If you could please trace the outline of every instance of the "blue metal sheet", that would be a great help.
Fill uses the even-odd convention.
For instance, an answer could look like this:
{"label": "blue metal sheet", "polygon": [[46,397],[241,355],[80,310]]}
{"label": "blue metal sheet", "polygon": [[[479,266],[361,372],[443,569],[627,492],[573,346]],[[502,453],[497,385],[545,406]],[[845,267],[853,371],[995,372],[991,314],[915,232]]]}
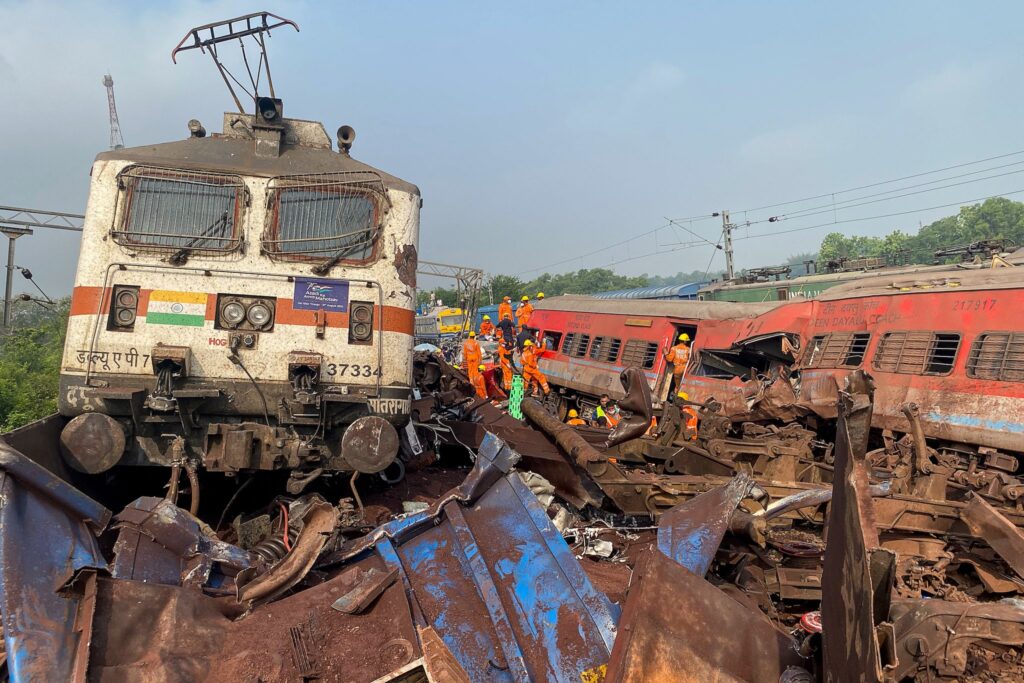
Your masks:
{"label": "blue metal sheet", "polygon": [[[542,507],[516,473],[503,475],[471,499],[448,497],[443,506],[400,520],[377,538],[375,550],[388,566],[398,569],[422,624],[433,627],[472,681],[581,681],[580,674],[607,663],[615,636],[620,609],[594,588]],[[474,471],[499,469],[506,474],[519,457],[493,435],[487,435]]]}
{"label": "blue metal sheet", "polygon": [[[88,642],[79,642],[81,635],[76,629],[76,616],[80,603],[79,597],[61,590],[82,570],[104,568],[106,563],[101,554],[94,533],[102,530],[110,516],[110,512],[58,477],[9,447],[0,446],[0,606],[4,619],[4,634],[11,683],[72,680],[77,652],[88,647]],[[86,630],[91,618],[84,620]]]}
{"label": "blue metal sheet", "polygon": [[657,534],[658,550],[701,578],[706,574],[729,526],[729,522],[740,501],[744,498],[753,486],[753,479],[744,473],[739,473],[728,485],[710,490],[672,508],[661,516]]}

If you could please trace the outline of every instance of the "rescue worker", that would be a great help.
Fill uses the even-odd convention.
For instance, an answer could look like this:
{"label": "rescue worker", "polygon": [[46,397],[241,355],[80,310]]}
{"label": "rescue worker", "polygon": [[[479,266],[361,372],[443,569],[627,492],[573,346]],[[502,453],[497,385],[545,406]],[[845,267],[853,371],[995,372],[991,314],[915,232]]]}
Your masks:
{"label": "rescue worker", "polygon": [[516,333],[514,325],[512,321],[512,314],[510,312],[500,319],[497,328],[497,332],[500,340],[511,346],[515,343]]}
{"label": "rescue worker", "polygon": [[617,408],[612,404],[608,395],[604,393],[601,397],[595,413],[595,421],[599,426],[613,429],[617,426],[619,419]]}
{"label": "rescue worker", "polygon": [[512,364],[513,346],[503,340],[498,343],[496,352],[499,358],[499,362],[502,372],[502,388],[507,392],[511,390],[513,373],[512,368]]}
{"label": "rescue worker", "polygon": [[520,330],[523,330],[528,324],[534,309],[530,301],[528,296],[524,295],[519,306],[516,311],[517,325]]}
{"label": "rescue worker", "polygon": [[501,304],[499,304],[498,313],[498,317],[499,321],[504,320],[507,315],[510,320],[512,319],[513,313],[510,296],[504,296]]}
{"label": "rescue worker", "polygon": [[546,295],[542,292],[538,292],[536,299],[539,301],[540,301],[544,300],[545,296]]}
{"label": "rescue worker", "polygon": [[678,337],[678,343],[669,349],[663,352],[666,361],[673,364],[673,378],[670,387],[670,391],[679,391],[681,387],[681,380],[690,356],[690,350],[689,346],[690,338],[687,333],[681,333]]}
{"label": "rescue worker", "polygon": [[470,380],[475,384],[474,376],[478,374],[478,367],[482,360],[482,350],[475,338],[475,333],[470,331],[468,337],[463,345],[463,354],[462,361]]}
{"label": "rescue worker", "polygon": [[528,393],[533,393],[534,385],[538,385],[546,396],[551,390],[545,376],[538,368],[537,361],[537,354],[533,340],[527,339],[524,343],[522,355],[523,373],[523,380],[526,385]]}
{"label": "rescue worker", "polygon": [[[697,439],[698,425],[698,415],[695,407],[686,402],[681,408],[682,415],[685,419],[686,438],[692,441]],[[686,392],[680,391],[677,396],[685,402],[690,400]]]}
{"label": "rescue worker", "polygon": [[586,423],[583,419],[579,417],[579,412],[575,409],[570,409],[568,412],[568,418],[566,424],[573,426],[577,426],[586,425]]}
{"label": "rescue worker", "polygon": [[477,396],[481,398],[488,398],[488,392],[487,394],[485,379],[483,373],[486,369],[484,365],[480,364],[476,366],[477,372],[471,376],[471,380],[476,391]]}
{"label": "rescue worker", "polygon": [[495,327],[492,322],[489,315],[484,315],[480,326],[479,331],[480,336],[484,337],[494,335]]}

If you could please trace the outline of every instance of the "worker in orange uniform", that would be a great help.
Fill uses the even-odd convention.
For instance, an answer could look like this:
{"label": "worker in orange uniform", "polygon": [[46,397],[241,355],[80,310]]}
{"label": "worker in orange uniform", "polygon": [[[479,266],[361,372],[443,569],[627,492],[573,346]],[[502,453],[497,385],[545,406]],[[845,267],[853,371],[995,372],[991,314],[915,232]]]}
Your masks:
{"label": "worker in orange uniform", "polygon": [[485,365],[480,364],[476,366],[477,372],[471,376],[471,380],[475,389],[477,396],[481,398],[488,398],[488,392],[487,394],[485,379],[483,373],[485,370]]}
{"label": "worker in orange uniform", "polygon": [[482,350],[475,338],[475,333],[470,331],[468,337],[463,345],[463,364],[470,379],[475,385],[475,381],[474,377],[479,373],[478,367],[482,360]]}
{"label": "worker in orange uniform", "polygon": [[529,297],[524,295],[519,306],[516,311],[517,325],[520,331],[524,329],[528,324],[533,312],[534,308],[530,302]]}
{"label": "worker in orange uniform", "polygon": [[550,389],[545,376],[540,371],[537,364],[538,358],[534,342],[528,338],[524,343],[522,355],[523,373],[523,379],[528,389],[528,393],[533,393],[534,385],[539,386],[545,395],[549,393]]}
{"label": "worker in orange uniform", "polygon": [[[681,407],[681,412],[685,420],[685,426],[687,433],[688,440],[696,440],[698,428],[698,415],[695,407],[687,403]],[[680,391],[677,396],[684,401],[689,401],[689,397],[686,392]]]}
{"label": "worker in orange uniform", "polygon": [[681,387],[681,383],[684,372],[690,356],[690,348],[689,346],[690,338],[687,333],[683,333],[678,336],[678,343],[663,353],[666,361],[673,364],[673,377],[670,391],[679,391]]}
{"label": "worker in orange uniform", "polygon": [[579,412],[575,409],[570,409],[568,412],[568,418],[565,424],[572,426],[577,426],[586,425],[586,421],[579,417]]}
{"label": "worker in orange uniform", "polygon": [[490,315],[484,315],[481,323],[479,332],[480,336],[489,336],[494,334],[495,328],[489,316]]}
{"label": "worker in orange uniform", "polygon": [[513,377],[512,364],[512,356],[515,342],[507,343],[503,340],[499,340],[497,347],[497,352],[502,373],[502,377],[503,381],[502,388],[507,392],[511,390]]}
{"label": "worker in orange uniform", "polygon": [[510,296],[504,296],[501,304],[499,304],[498,313],[498,321],[504,320],[507,316],[509,320],[513,319],[513,311]]}

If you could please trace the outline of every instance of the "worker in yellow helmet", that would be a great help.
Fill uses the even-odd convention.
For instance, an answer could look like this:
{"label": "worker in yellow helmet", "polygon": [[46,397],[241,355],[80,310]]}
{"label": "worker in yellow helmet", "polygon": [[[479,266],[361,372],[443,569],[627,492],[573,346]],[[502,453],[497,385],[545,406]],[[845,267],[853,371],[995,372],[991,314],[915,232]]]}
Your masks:
{"label": "worker in yellow helmet", "polygon": [[538,301],[542,300],[546,297],[545,296],[544,292],[538,292],[537,297],[536,297]]}
{"label": "worker in yellow helmet", "polygon": [[528,324],[534,310],[534,308],[530,302],[529,297],[524,295],[521,299],[521,302],[516,311],[517,324],[520,331],[522,331]]}
{"label": "worker in yellow helmet", "polygon": [[690,357],[690,346],[689,348],[690,336],[686,333],[679,334],[675,345],[663,352],[666,361],[673,364],[673,376],[669,391],[679,391],[681,387],[681,382],[685,369]]}
{"label": "worker in yellow helmet", "polygon": [[[698,429],[698,415],[695,407],[689,403],[686,403],[681,407],[681,411],[685,417],[685,426],[687,433],[688,440],[696,440]],[[681,391],[676,396],[684,402],[690,401],[687,392]]]}
{"label": "worker in yellow helmet", "polygon": [[575,409],[570,409],[568,412],[568,418],[566,424],[572,426],[576,426],[585,425],[586,423],[583,419],[579,417],[579,412]]}
{"label": "worker in yellow helmet", "polygon": [[471,376],[471,380],[476,392],[477,396],[481,398],[488,398],[485,380],[483,373],[486,369],[483,364],[478,364],[476,367],[477,372]]}
{"label": "worker in yellow helmet", "polygon": [[537,363],[538,358],[534,342],[528,338],[524,343],[522,355],[523,373],[523,379],[527,389],[528,394],[533,392],[535,386],[539,386],[545,395],[549,393],[550,389],[545,376],[539,369]]}
{"label": "worker in yellow helmet", "polygon": [[495,328],[493,324],[489,315],[483,315],[482,321],[480,325],[479,332],[480,336],[484,337],[493,335]]}

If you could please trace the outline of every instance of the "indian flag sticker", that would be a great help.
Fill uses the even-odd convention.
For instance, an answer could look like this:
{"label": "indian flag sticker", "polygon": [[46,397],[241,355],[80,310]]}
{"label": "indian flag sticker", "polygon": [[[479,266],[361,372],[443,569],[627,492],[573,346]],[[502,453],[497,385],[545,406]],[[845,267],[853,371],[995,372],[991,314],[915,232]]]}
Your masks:
{"label": "indian flag sticker", "polygon": [[154,290],[150,294],[146,317],[147,324],[155,324],[204,327],[208,295],[204,293],[183,292],[160,290]]}

